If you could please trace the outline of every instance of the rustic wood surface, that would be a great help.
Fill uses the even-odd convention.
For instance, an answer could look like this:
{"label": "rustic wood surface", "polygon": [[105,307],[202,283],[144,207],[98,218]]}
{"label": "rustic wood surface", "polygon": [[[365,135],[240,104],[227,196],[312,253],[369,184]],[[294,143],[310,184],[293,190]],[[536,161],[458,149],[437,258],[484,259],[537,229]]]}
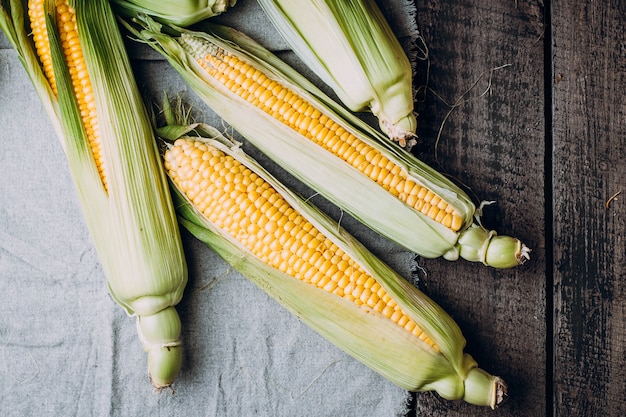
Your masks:
{"label": "rustic wood surface", "polygon": [[[626,164],[626,102],[623,97],[626,80],[626,35],[624,29],[626,6],[623,2],[582,2],[555,1],[552,8],[554,82],[552,91],[553,99],[552,157],[554,256],[552,281],[554,301],[554,408],[557,415],[606,416],[626,416],[626,370],[626,341],[625,230]],[[618,192],[625,193],[611,199]]]}
{"label": "rustic wood surface", "polygon": [[[476,0],[460,2],[436,1],[418,2],[418,22],[428,49],[416,80],[425,87],[418,97],[422,143],[416,152],[464,184],[478,198],[498,202],[485,210],[484,222],[500,232],[521,237],[533,250],[533,261],[514,271],[490,271],[475,265],[449,265],[437,260],[416,259],[416,271],[421,287],[457,319],[468,339],[468,351],[487,369],[504,377],[509,382],[510,398],[493,416],[623,416],[626,412],[626,342],[625,243],[625,103],[624,98],[626,37],[623,26],[626,9],[624,3],[561,1],[545,2]],[[443,402],[434,394],[417,394],[414,404],[418,416],[470,416],[491,414],[468,404]]]}

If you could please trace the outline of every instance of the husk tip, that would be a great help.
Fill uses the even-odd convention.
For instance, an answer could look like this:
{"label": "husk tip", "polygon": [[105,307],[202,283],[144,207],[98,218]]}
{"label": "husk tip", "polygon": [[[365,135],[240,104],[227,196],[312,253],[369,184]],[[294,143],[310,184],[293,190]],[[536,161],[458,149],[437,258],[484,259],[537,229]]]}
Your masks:
{"label": "husk tip", "polygon": [[499,377],[495,377],[494,386],[495,384],[495,402],[492,408],[493,410],[503,404],[508,398],[508,387],[506,383],[503,379]]}
{"label": "husk tip", "polygon": [[416,119],[412,114],[395,123],[385,119],[380,118],[380,128],[390,139],[401,147],[409,151],[418,143],[418,137],[416,133],[417,125]]}

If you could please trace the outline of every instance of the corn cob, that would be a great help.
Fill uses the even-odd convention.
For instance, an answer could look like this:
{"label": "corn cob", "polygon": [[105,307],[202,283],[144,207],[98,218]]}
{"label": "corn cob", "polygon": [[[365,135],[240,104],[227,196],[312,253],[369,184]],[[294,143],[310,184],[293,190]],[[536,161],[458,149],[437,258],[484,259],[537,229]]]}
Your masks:
{"label": "corn cob", "polygon": [[184,27],[197,23],[203,20],[220,14],[227,11],[229,7],[235,6],[236,0],[205,0],[201,1],[181,0],[168,1],[154,0],[112,0],[112,5],[116,11],[125,14],[145,13],[161,21],[172,23]]}
{"label": "corn cob", "polygon": [[370,111],[377,116],[381,130],[391,139],[410,149],[416,142],[417,121],[414,112],[413,87],[413,73],[409,59],[374,0],[257,0],[270,20],[293,50],[326,84],[330,86],[344,104],[353,111]]}
{"label": "corn cob", "polygon": [[182,365],[180,339],[181,321],[174,307],[182,297],[187,278],[187,270],[177,221],[165,175],[156,146],[153,128],[137,88],[117,23],[108,2],[80,0],[55,0],[3,1],[1,5],[0,25],[18,53],[49,115],[66,155],[81,207],[106,277],[110,293],[129,315],[137,315],[137,329],[144,348],[148,353],[148,368],[151,381],[156,388],[168,387],[175,379]]}
{"label": "corn cob", "polygon": [[463,353],[465,341],[458,326],[440,307],[369,252],[329,218],[279,182],[240,149],[239,144],[226,138],[210,126],[195,124],[188,130],[204,137],[166,135],[173,142],[164,145],[164,164],[173,188],[181,223],[239,271],[314,329],[351,355],[404,389],[415,391],[434,390],[447,399],[462,399],[474,404],[495,408],[506,396],[506,386],[502,380],[479,369],[471,356]]}
{"label": "corn cob", "polygon": [[254,145],[293,175],[345,211],[371,228],[407,249],[425,257],[433,258],[442,256],[450,260],[461,258],[499,268],[515,267],[528,259],[530,250],[518,240],[484,229],[477,219],[479,212],[466,194],[445,177],[410,154],[387,141],[373,129],[335,103],[297,73],[255,42],[241,33],[222,26],[210,25],[211,34],[180,29],[180,36],[172,37],[161,32],[161,26],[147,18],[136,20],[142,27],[141,32],[127,23],[127,28],[165,56],[198,95],[220,116]]}

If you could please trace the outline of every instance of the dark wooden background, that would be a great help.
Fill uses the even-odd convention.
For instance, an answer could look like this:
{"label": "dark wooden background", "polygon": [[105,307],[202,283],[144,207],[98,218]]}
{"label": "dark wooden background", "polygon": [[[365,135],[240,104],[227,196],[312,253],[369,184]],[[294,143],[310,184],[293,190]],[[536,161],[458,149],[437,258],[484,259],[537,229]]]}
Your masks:
{"label": "dark wooden background", "polygon": [[517,270],[495,271],[469,263],[449,265],[437,260],[417,259],[415,271],[421,287],[457,319],[468,339],[468,350],[484,368],[502,376],[509,383],[510,399],[494,413],[458,402],[443,402],[435,394],[418,393],[413,408],[422,416],[626,416],[626,267],[625,263],[626,199],[626,101],[623,96],[626,85],[626,2],[557,0],[552,1],[494,0],[447,1],[417,1],[417,19],[427,47],[415,82],[422,87],[418,96],[421,144],[414,152],[467,186],[473,196],[498,202],[484,211],[487,226],[523,239],[533,249],[532,261]]}

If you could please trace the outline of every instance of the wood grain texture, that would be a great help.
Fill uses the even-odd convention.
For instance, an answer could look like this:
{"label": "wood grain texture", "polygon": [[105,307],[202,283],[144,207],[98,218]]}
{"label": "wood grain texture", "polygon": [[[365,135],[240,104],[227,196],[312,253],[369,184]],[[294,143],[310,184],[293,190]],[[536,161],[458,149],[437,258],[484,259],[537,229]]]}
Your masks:
{"label": "wood grain texture", "polygon": [[[504,378],[509,385],[510,399],[494,413],[499,416],[541,416],[546,414],[547,360],[547,325],[545,233],[545,149],[544,22],[543,5],[537,2],[472,0],[463,2],[431,1],[418,3],[418,22],[428,49],[428,59],[420,63],[417,81],[424,87],[418,96],[421,143],[414,152],[465,186],[477,201],[494,200],[497,204],[485,208],[484,225],[500,233],[518,237],[533,249],[532,261],[517,269],[501,271],[462,261],[453,262],[416,258],[416,273],[420,287],[438,302],[457,320],[467,338],[467,350],[483,368]],[[490,411],[459,402],[443,402],[436,394],[417,394],[415,404],[416,416],[465,416],[488,415]]]}
{"label": "wood grain texture", "polygon": [[626,320],[625,251],[624,236],[626,229],[624,194],[607,203],[616,192],[626,193],[626,130],[624,88],[626,81],[626,36],[623,25],[626,14],[626,5],[622,2],[591,2],[553,1],[554,101],[554,145],[553,149],[554,181],[555,326],[554,407],[556,416],[626,416],[624,393],[626,389]]}

